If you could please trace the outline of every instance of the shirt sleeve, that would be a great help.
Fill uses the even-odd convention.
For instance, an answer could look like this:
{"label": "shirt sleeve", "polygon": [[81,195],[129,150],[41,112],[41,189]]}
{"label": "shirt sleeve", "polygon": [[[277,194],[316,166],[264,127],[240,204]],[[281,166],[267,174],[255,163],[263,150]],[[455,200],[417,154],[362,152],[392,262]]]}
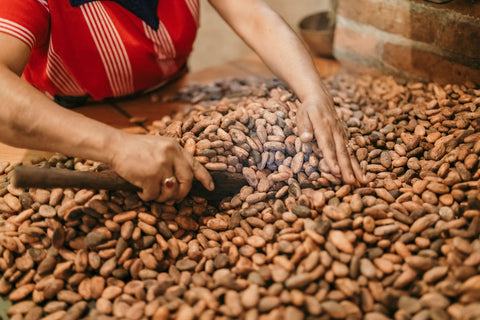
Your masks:
{"label": "shirt sleeve", "polygon": [[40,47],[48,43],[50,23],[50,17],[48,4],[48,0],[0,0],[0,32],[8,34],[17,38],[27,44],[31,49]]}

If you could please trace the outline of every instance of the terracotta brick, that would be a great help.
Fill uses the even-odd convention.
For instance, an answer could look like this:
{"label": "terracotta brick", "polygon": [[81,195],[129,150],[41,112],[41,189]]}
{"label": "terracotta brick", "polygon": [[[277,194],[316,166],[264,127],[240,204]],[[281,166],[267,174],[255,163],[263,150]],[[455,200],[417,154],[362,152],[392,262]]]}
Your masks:
{"label": "terracotta brick", "polygon": [[455,0],[447,3],[441,4],[436,4],[429,2],[424,1],[426,0],[411,0],[412,2],[417,4],[423,7],[428,7],[433,9],[450,10],[470,17],[474,17],[479,18],[480,16],[480,2],[477,0]]}
{"label": "terracotta brick", "polygon": [[364,75],[379,76],[384,75],[386,74],[385,70],[381,70],[377,67],[375,67],[365,64],[364,62],[360,63],[356,61],[343,59],[341,63],[341,72],[349,74],[361,76]]}
{"label": "terracotta brick", "polygon": [[[432,13],[440,14],[439,10],[429,10],[422,12],[413,9],[408,1],[388,1],[364,0],[340,0],[338,13],[342,16],[362,24],[374,27],[380,30],[390,33],[400,35],[406,38],[430,44],[434,42],[438,38],[441,25],[441,21]],[[395,6],[395,3],[403,3],[403,5]]]}
{"label": "terracotta brick", "polygon": [[[352,23],[346,19],[340,20],[344,24],[337,25],[338,33],[335,38],[335,48],[340,49],[338,52],[345,55],[344,60],[348,61],[352,60],[357,62],[376,67],[385,71],[395,72],[399,74],[412,75],[428,80],[437,80],[441,82],[462,82],[467,79],[480,83],[480,5],[479,1],[467,0],[456,0],[444,5],[438,5],[420,0],[395,0],[391,1],[371,0],[339,0],[338,15],[357,23]],[[414,40],[409,44],[396,45],[391,43],[382,44],[386,41],[392,41],[388,34],[399,35],[407,39]],[[370,28],[360,28],[363,34],[354,28],[358,25],[369,26],[387,33],[387,36]],[[425,49],[425,44],[429,45],[430,49]],[[374,37],[379,37],[375,42]],[[423,43],[420,47],[419,42]]]}
{"label": "terracotta brick", "polygon": [[439,47],[448,51],[475,58],[480,59],[480,18],[477,23],[468,23],[457,21],[445,21],[442,27],[443,31],[438,37],[436,43]]}
{"label": "terracotta brick", "polygon": [[440,34],[441,23],[437,16],[424,13],[420,13],[413,10],[410,12],[409,31],[407,38],[418,41],[430,44],[435,42],[439,38]]}
{"label": "terracotta brick", "polygon": [[410,47],[397,45],[396,44],[386,43],[384,45],[382,58],[383,62],[400,70],[414,74],[426,80],[430,80],[437,81],[441,83],[462,83],[466,80],[470,80],[475,82],[480,83],[480,69],[477,69],[451,61],[444,57]]}
{"label": "terracotta brick", "polygon": [[335,30],[335,34],[334,43],[336,47],[347,49],[351,51],[355,52],[363,56],[370,57],[374,57],[376,53],[377,40],[375,36],[364,32],[358,32],[354,30],[344,27],[338,26]]}
{"label": "terracotta brick", "polygon": [[386,63],[390,65],[399,69],[409,71],[414,69],[412,58],[412,48],[410,47],[395,45],[390,43],[386,43],[383,47],[383,51],[382,60]]}
{"label": "terracotta brick", "polygon": [[[339,0],[338,14],[344,17],[355,21],[362,24],[372,26],[380,30],[402,35],[408,38],[410,31],[409,23],[410,19],[410,10],[394,6],[395,2],[391,1],[361,0]],[[407,0],[403,2],[408,2]]]}

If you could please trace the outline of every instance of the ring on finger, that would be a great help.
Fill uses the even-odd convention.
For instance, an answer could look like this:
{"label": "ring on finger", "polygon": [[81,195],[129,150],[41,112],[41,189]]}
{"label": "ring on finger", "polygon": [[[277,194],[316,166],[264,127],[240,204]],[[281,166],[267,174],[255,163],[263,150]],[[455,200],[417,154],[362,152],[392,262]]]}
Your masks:
{"label": "ring on finger", "polygon": [[169,177],[164,180],[163,185],[167,188],[173,188],[177,181],[176,178],[172,176],[173,177]]}
{"label": "ring on finger", "polygon": [[353,154],[352,144],[349,142],[345,144],[345,146],[347,150],[347,151],[350,155],[354,155]]}

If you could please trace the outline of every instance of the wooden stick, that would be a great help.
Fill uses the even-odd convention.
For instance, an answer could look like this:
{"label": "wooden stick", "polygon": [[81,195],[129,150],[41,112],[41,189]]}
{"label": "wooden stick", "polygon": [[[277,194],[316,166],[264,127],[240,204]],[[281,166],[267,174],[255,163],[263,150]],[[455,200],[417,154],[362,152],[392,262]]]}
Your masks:
{"label": "wooden stick", "polygon": [[[140,191],[140,189],[122,178],[112,171],[94,172],[88,171],[78,171],[66,169],[50,168],[44,168],[29,166],[19,166],[15,168],[12,179],[12,184],[18,188],[76,188],[100,190],[100,189],[111,190]],[[225,197],[234,195],[240,191],[241,187],[247,184],[246,180],[242,174],[223,171],[210,171],[216,187],[213,192],[207,191],[199,181],[195,180],[193,181],[190,195],[202,197],[212,201],[218,201]]]}
{"label": "wooden stick", "polygon": [[100,172],[78,171],[54,168],[44,168],[23,166],[19,166],[15,169],[12,182],[15,187],[24,188],[30,187],[39,188],[72,188],[97,189],[114,190],[139,191],[141,190],[120,177],[111,171],[107,172]]}

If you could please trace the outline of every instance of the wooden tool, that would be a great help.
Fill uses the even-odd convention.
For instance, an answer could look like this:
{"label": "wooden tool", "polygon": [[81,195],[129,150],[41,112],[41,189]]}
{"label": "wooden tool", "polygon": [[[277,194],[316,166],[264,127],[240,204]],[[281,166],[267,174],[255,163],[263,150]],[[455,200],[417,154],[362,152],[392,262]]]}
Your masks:
{"label": "wooden tool", "polygon": [[[101,189],[109,190],[140,191],[140,189],[122,178],[112,171],[93,172],[89,171],[76,171],[67,169],[49,168],[44,168],[29,166],[19,166],[15,168],[12,179],[12,183],[14,187],[23,188],[76,188],[100,190]],[[204,188],[202,184],[197,180],[193,181],[191,190],[189,194],[192,196],[202,197],[213,203],[217,203],[223,198],[237,194],[243,186],[248,183],[242,174],[223,171],[210,171],[215,184],[215,190],[211,192]]]}

